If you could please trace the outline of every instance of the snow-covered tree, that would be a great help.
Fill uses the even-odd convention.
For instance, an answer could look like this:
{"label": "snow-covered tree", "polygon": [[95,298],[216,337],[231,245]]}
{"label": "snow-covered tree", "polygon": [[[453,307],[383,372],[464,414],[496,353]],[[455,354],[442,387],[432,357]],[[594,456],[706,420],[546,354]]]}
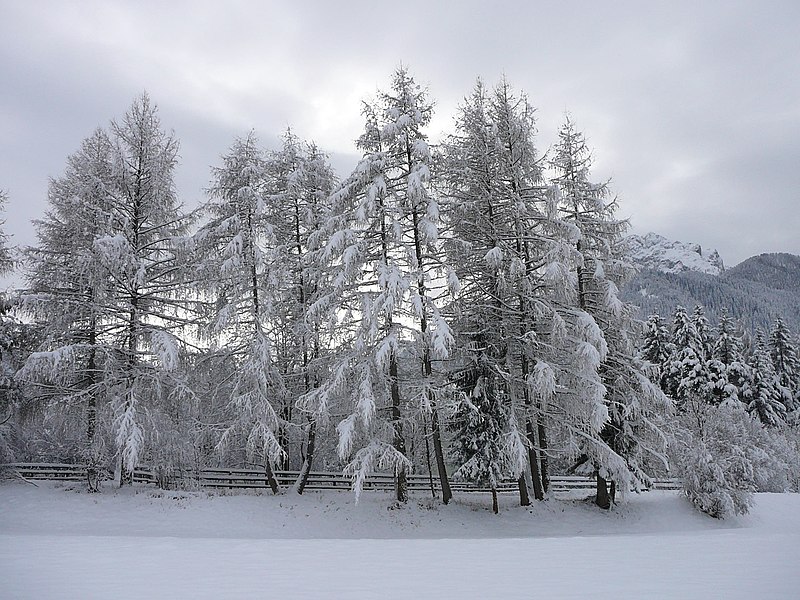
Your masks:
{"label": "snow-covered tree", "polygon": [[[454,306],[461,346],[466,346],[473,335],[481,335],[493,349],[498,369],[505,374],[510,413],[519,417],[527,439],[527,451],[535,498],[543,499],[548,483],[547,449],[548,445],[547,421],[554,395],[556,374],[566,355],[563,346],[575,342],[580,320],[562,297],[572,286],[568,262],[572,253],[571,228],[559,220],[553,196],[544,184],[540,160],[536,152],[534,111],[523,94],[515,94],[506,80],[488,91],[480,80],[460,109],[454,133],[445,145],[443,178],[447,188],[447,219],[450,224],[446,243],[449,259],[455,268],[460,287],[459,300]],[[519,480],[521,504],[529,503],[525,478]]]}
{"label": "snow-covered tree", "polygon": [[516,430],[516,418],[508,412],[510,405],[506,393],[508,388],[503,375],[497,369],[498,359],[489,355],[497,349],[486,347],[479,334],[469,352],[471,357],[470,364],[453,376],[459,391],[459,399],[451,421],[455,443],[452,453],[458,466],[453,477],[491,487],[493,503],[493,513],[498,514],[497,489],[502,480],[508,478],[518,478],[525,468],[525,453],[522,447],[522,436]]}
{"label": "snow-covered tree", "polygon": [[675,401],[678,408],[684,410],[696,403],[709,402],[709,379],[702,341],[692,320],[683,307],[679,306],[676,310],[673,319],[673,342],[675,346],[675,352],[669,363],[666,375],[668,393]]}
{"label": "snow-covered tree", "polygon": [[209,334],[214,339],[216,352],[230,357],[232,376],[218,392],[228,397],[230,421],[219,443],[223,448],[241,434],[248,456],[264,459],[267,481],[275,494],[280,489],[273,468],[283,460],[285,450],[278,441],[280,406],[285,403],[286,390],[283,375],[278,367],[271,328],[275,326],[277,304],[284,256],[278,251],[274,224],[269,219],[269,183],[266,177],[266,162],[253,134],[243,139],[237,139],[223,159],[223,166],[214,169],[210,198],[205,208],[211,218],[194,237],[195,246],[201,258],[198,277],[212,301],[213,309]]}
{"label": "snow-covered tree", "polygon": [[[643,437],[649,429],[658,437],[651,414],[668,409],[668,403],[660,390],[649,381],[644,363],[637,359],[633,341],[636,335],[635,309],[619,300],[619,288],[632,274],[632,266],[625,260],[621,239],[628,226],[627,221],[616,218],[617,202],[611,195],[607,183],[593,183],[590,177],[592,159],[584,138],[568,116],[559,132],[559,138],[552,152],[553,185],[557,188],[561,218],[575,228],[575,302],[588,328],[597,330],[595,347],[600,349],[593,361],[603,384],[588,398],[593,416],[589,423],[599,431],[599,436],[586,435],[582,444],[584,454],[595,467],[597,479],[596,503],[603,508],[610,506],[616,484],[625,489],[647,483],[648,479],[643,468]],[[612,482],[611,497],[606,484],[609,478]]]}
{"label": "snow-covered tree", "polygon": [[184,293],[178,239],[188,228],[176,197],[172,176],[177,157],[178,143],[174,136],[162,131],[156,107],[145,94],[135,100],[123,119],[112,123],[108,134],[98,130],[69,161],[66,174],[50,186],[51,211],[39,225],[39,245],[29,251],[30,290],[25,299],[26,305],[44,324],[45,346],[29,358],[24,376],[57,382],[57,395],[68,398],[88,398],[87,437],[93,439],[97,403],[110,410],[121,483],[127,480],[158,429],[174,426],[162,409],[171,409],[188,394],[178,369],[182,338],[190,321],[191,297]]}
{"label": "snow-covered tree", "polygon": [[673,442],[674,460],[682,477],[684,492],[696,508],[712,517],[721,519],[739,514],[746,514],[753,501],[752,495],[756,488],[756,474],[751,456],[757,449],[746,441],[746,432],[736,417],[736,407],[713,408],[707,405],[698,407],[704,427],[700,430],[694,427],[693,418],[673,432]]}
{"label": "snow-covered tree", "polygon": [[[340,456],[352,457],[346,471],[352,474],[357,492],[366,472],[379,464],[395,470],[397,500],[407,500],[406,473],[411,464],[406,454],[404,429],[411,405],[430,412],[434,426],[433,436],[442,488],[448,490],[439,437],[437,402],[432,360],[446,357],[450,336],[449,327],[439,312],[434,281],[441,266],[436,254],[438,235],[438,205],[430,189],[432,158],[424,132],[433,111],[429,100],[404,67],[395,72],[390,90],[380,93],[376,103],[364,103],[365,130],[358,143],[363,159],[334,195],[335,211],[327,226],[329,235],[326,253],[339,270],[330,287],[341,310],[340,334],[348,340],[346,351],[340,351],[330,379],[321,387],[323,396],[341,390],[346,379],[357,392],[349,415],[338,424]],[[421,385],[402,387],[399,376],[401,357],[405,352],[419,356]],[[388,410],[389,420],[375,419],[376,411]]]}
{"label": "snow-covered tree", "polygon": [[750,388],[745,394],[748,410],[759,418],[763,424],[773,426],[779,425],[785,420],[786,412],[786,406],[783,402],[783,396],[779,379],[772,362],[763,332],[757,331],[752,355],[749,362],[752,376]]}
{"label": "snow-covered tree", "polygon": [[84,413],[85,441],[82,453],[89,466],[89,490],[96,491],[97,483],[93,475],[97,461],[102,460],[103,444],[96,437],[99,410],[107,414],[112,400],[113,378],[107,377],[105,366],[117,348],[111,329],[113,322],[106,313],[113,283],[95,245],[96,241],[113,234],[112,198],[115,188],[113,169],[113,144],[106,131],[98,129],[82,143],[81,148],[69,158],[63,177],[51,180],[48,192],[48,210],[43,219],[33,222],[37,230],[38,245],[25,250],[28,286],[23,297],[24,306],[37,322],[42,323],[43,338],[40,353],[34,354],[21,376],[36,384],[36,395],[49,405],[62,419],[69,418],[69,410],[76,408]]}
{"label": "snow-covered tree", "polygon": [[791,333],[780,317],[775,322],[769,336],[769,346],[770,354],[781,388],[782,400],[788,412],[795,410],[800,402],[800,357],[793,341]]}
{"label": "snow-covered tree", "polygon": [[711,356],[712,350],[711,328],[702,306],[698,304],[695,307],[691,319],[697,335],[698,347],[701,353],[701,359],[706,360]]}
{"label": "snow-covered tree", "polygon": [[658,383],[665,392],[665,379],[667,364],[675,349],[671,341],[671,336],[667,327],[663,322],[662,318],[658,314],[654,314],[648,317],[646,324],[646,328],[641,353],[641,358],[652,365],[654,370],[651,378]]}
{"label": "snow-covered tree", "polygon": [[742,352],[742,345],[741,338],[737,333],[735,324],[724,310],[718,324],[716,337],[713,342],[711,358],[708,362],[708,371],[715,403],[728,404],[733,404],[745,402],[744,392],[750,380],[750,371]]}
{"label": "snow-covered tree", "polygon": [[332,351],[331,345],[334,333],[331,327],[333,308],[325,303],[330,274],[322,258],[323,225],[330,209],[328,201],[334,186],[335,178],[324,154],[314,144],[305,144],[288,130],[283,137],[283,147],[267,159],[267,172],[273,188],[269,203],[270,212],[283,271],[278,298],[275,343],[278,361],[287,389],[287,399],[281,411],[283,445],[287,452],[283,468],[290,468],[289,432],[297,427],[293,422],[293,409],[296,404],[305,415],[307,422],[302,428],[306,433],[301,472],[296,488],[301,494],[313,462],[319,413],[315,391],[325,373],[325,368]]}
{"label": "snow-covered tree", "polygon": [[[14,259],[9,237],[5,230],[5,220],[0,218],[0,276],[4,276],[10,273],[14,267]],[[8,201],[6,192],[0,189],[0,215],[4,212],[6,203]]]}
{"label": "snow-covered tree", "polygon": [[23,390],[16,375],[23,366],[28,356],[38,343],[38,326],[21,320],[19,314],[19,298],[15,295],[0,295],[0,463],[8,463],[14,460],[14,448],[18,445],[23,433],[16,418],[25,408]]}

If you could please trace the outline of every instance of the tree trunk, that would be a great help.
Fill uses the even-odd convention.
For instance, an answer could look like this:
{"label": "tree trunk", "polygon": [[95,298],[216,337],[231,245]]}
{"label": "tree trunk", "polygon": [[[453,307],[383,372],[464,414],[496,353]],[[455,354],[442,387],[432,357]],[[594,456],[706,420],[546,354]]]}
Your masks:
{"label": "tree trunk", "polygon": [[528,454],[531,472],[534,495],[535,499],[540,501],[544,499],[544,492],[539,464],[539,457],[536,448],[536,440],[533,425],[530,418],[526,418],[526,436],[529,442]]}
{"label": "tree trunk", "polygon": [[[540,501],[544,499],[544,493],[539,463],[539,458],[537,450],[537,442],[533,423],[529,414],[525,417],[526,436],[529,442],[528,451],[528,455],[531,473],[534,495],[535,499]],[[532,405],[528,383],[529,366],[528,359],[524,354],[520,354],[520,362],[522,378],[524,385],[523,398],[526,409],[529,413]],[[521,296],[519,299],[520,311],[524,310],[524,303]],[[524,327],[521,333],[524,334]]]}
{"label": "tree trunk", "polygon": [[316,424],[315,420],[309,417],[309,426],[306,450],[304,462],[296,484],[296,489],[298,494],[302,494],[306,486],[311,468],[315,450]]}
{"label": "tree trunk", "polygon": [[275,476],[274,472],[270,463],[269,457],[265,456],[265,474],[267,482],[273,493],[276,495],[280,493],[280,486]]}
{"label": "tree trunk", "polygon": [[495,487],[491,487],[492,499],[492,509],[494,514],[498,514],[499,513],[499,509],[497,491]]}
{"label": "tree trunk", "polygon": [[525,474],[523,473],[519,478],[517,482],[518,486],[520,506],[529,506],[531,503],[528,491],[527,484],[525,480]]}
{"label": "tree trunk", "polygon": [[541,469],[541,480],[543,491],[545,494],[549,491],[550,483],[548,466],[547,451],[548,445],[545,425],[543,416],[539,415],[537,418],[537,423],[539,443],[539,454]]}
{"label": "tree trunk", "polygon": [[595,504],[603,509],[610,509],[611,503],[606,479],[604,478],[598,473],[596,477],[597,482],[596,491]]}
{"label": "tree trunk", "polygon": [[128,469],[127,465],[126,465],[124,460],[120,455],[119,462],[119,467],[120,471],[119,480],[119,487],[121,488],[126,485],[133,485],[133,471]]}
{"label": "tree trunk", "polygon": [[291,423],[292,416],[291,403],[287,398],[286,403],[281,408],[281,418],[283,421],[279,428],[279,432],[278,436],[279,444],[285,451],[285,453],[282,460],[281,469],[286,471],[291,470],[289,430],[288,424]]}
{"label": "tree trunk", "polygon": [[[443,503],[447,505],[452,497],[449,481],[444,459],[439,418],[436,401],[432,392],[429,389],[426,393],[432,414],[432,434],[438,474],[441,486]],[[424,302],[426,297],[426,289],[424,281],[423,255],[419,227],[419,217],[416,206],[412,211],[412,215],[414,230],[414,237],[417,266],[421,273],[419,277],[417,286],[420,299]],[[422,372],[426,380],[430,381],[432,374],[431,348],[429,347],[427,317],[424,306],[420,318],[420,329],[424,345],[422,360]],[[410,147],[407,146],[409,168],[412,163],[410,151]]]}
{"label": "tree trunk", "polygon": [[432,431],[435,455],[438,473],[442,491],[442,500],[446,506],[452,498],[452,493],[446,468],[443,451],[438,410],[435,402],[431,402],[432,418]]}
{"label": "tree trunk", "polygon": [[423,424],[426,456],[426,460],[430,489],[432,496],[432,498],[436,498],[436,492],[434,483],[433,479],[431,458],[430,451],[430,445],[428,440],[427,421],[425,420],[423,414]]}
{"label": "tree trunk", "polygon": [[96,431],[97,410],[95,392],[92,388],[94,387],[96,366],[95,353],[96,334],[94,321],[92,321],[89,337],[90,353],[87,367],[88,375],[88,386],[90,390],[87,403],[87,427],[86,450],[87,476],[87,492],[92,493],[99,491],[99,471],[94,450],[94,442]]}
{"label": "tree trunk", "polygon": [[[390,390],[392,401],[392,422],[394,434],[393,445],[397,451],[405,456],[406,452],[402,426],[400,407],[400,395],[398,377],[398,368],[396,356],[393,351],[389,361]],[[396,468],[395,475],[395,484],[396,500],[404,504],[408,499],[406,467],[401,464]]]}

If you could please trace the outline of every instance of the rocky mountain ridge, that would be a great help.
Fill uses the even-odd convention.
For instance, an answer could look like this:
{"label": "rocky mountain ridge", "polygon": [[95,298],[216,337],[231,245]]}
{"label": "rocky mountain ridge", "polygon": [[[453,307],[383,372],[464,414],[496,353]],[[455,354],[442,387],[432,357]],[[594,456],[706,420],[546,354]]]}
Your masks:
{"label": "rocky mountain ridge", "polygon": [[651,232],[643,236],[635,235],[628,236],[625,241],[630,256],[638,266],[666,273],[677,273],[692,271],[716,275],[721,274],[725,269],[723,261],[716,249],[704,251],[700,244],[674,241],[655,233]]}
{"label": "rocky mountain ridge", "polygon": [[723,310],[750,329],[770,329],[776,318],[781,317],[795,334],[800,333],[800,256],[783,253],[763,254],[752,257],[727,270],[716,250],[706,251],[699,245],[669,240],[657,234],[651,233],[644,236],[630,236],[626,241],[632,262],[640,268],[639,272],[622,290],[622,299],[640,308],[640,319],[656,312],[669,321],[678,304],[690,309],[697,304],[703,305],[710,320],[715,323]]}

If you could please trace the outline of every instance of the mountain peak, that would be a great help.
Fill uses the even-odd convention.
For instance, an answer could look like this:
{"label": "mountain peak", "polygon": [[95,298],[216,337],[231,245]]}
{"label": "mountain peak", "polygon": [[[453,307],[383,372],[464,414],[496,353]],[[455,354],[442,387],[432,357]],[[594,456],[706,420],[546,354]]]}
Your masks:
{"label": "mountain peak", "polygon": [[650,231],[645,236],[629,235],[625,240],[631,259],[639,266],[667,273],[679,273],[689,271],[718,275],[724,271],[724,263],[717,250],[705,251],[699,244],[673,241]]}

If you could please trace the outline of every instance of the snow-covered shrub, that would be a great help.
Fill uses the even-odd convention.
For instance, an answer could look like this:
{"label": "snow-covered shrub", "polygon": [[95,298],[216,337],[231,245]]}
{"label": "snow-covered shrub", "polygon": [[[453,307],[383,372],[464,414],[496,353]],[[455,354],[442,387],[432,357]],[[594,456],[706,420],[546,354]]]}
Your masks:
{"label": "snow-covered shrub", "polygon": [[734,514],[744,514],[751,503],[752,492],[774,492],[797,491],[800,487],[800,436],[794,427],[765,427],[756,416],[749,413],[740,405],[721,406],[695,405],[690,412],[683,415],[673,442],[674,463],[679,466],[684,482],[684,489],[691,500],[700,510],[718,518]]}
{"label": "snow-covered shrub", "polygon": [[724,518],[739,514],[746,514],[752,503],[752,495],[756,490],[756,471],[760,464],[754,465],[752,458],[762,458],[762,454],[754,444],[746,426],[747,415],[742,410],[731,410],[704,405],[695,405],[689,413],[684,413],[681,423],[676,424],[675,435],[672,446],[673,464],[677,465],[683,480],[684,491],[694,506],[699,510],[715,518]]}
{"label": "snow-covered shrub", "polygon": [[752,504],[752,495],[755,490],[752,464],[741,447],[736,445],[728,446],[728,452],[721,451],[720,445],[700,439],[685,446],[679,464],[682,470],[684,491],[694,506],[699,510],[715,518],[724,518],[738,514],[746,514]]}

